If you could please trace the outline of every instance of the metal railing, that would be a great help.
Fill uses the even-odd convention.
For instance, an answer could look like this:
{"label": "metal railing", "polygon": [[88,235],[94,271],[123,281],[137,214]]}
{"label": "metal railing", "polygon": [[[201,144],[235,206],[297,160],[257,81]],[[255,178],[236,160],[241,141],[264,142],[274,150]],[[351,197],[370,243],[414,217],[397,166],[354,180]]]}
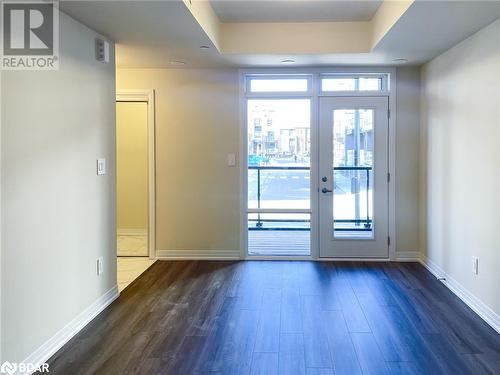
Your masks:
{"label": "metal railing", "polygon": [[[370,188],[370,172],[373,170],[371,166],[344,166],[340,167],[334,167],[333,171],[366,171],[366,219],[357,218],[351,219],[335,219],[333,223],[345,224],[354,223],[355,227],[335,227],[335,231],[371,231],[372,221],[370,217],[370,207],[369,202],[370,196],[368,192]],[[310,223],[310,219],[262,219],[261,213],[257,213],[257,219],[249,218],[248,221],[256,224],[253,226],[249,226],[248,230],[310,230],[310,228],[288,227],[264,227],[264,223]],[[289,166],[248,166],[248,170],[257,170],[257,209],[261,209],[262,188],[261,187],[261,171],[291,171],[295,170],[304,171],[309,171],[311,167]],[[359,184],[354,190],[359,193]],[[334,191],[341,188],[335,185]]]}

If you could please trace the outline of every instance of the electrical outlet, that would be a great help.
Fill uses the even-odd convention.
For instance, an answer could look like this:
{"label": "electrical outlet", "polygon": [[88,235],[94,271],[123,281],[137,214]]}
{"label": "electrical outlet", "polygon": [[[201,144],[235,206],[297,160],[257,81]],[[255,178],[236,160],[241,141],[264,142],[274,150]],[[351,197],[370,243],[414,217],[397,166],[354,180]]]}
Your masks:
{"label": "electrical outlet", "polygon": [[96,271],[98,276],[100,276],[103,272],[103,257],[99,257],[98,259],[97,257],[96,267]]}
{"label": "electrical outlet", "polygon": [[472,272],[476,275],[478,275],[478,258],[474,256],[472,258]]}
{"label": "electrical outlet", "polygon": [[231,153],[227,154],[227,165],[231,167],[237,166],[236,165],[236,155],[234,153]]}

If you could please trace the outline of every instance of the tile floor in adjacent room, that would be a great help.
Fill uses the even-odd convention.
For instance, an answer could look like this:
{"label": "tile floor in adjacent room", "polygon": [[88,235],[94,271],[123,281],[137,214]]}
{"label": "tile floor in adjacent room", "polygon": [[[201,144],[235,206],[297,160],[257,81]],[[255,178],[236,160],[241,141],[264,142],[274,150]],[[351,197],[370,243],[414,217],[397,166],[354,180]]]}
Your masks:
{"label": "tile floor in adjacent room", "polygon": [[117,235],[117,255],[125,257],[138,256],[148,256],[148,240],[146,235]]}
{"label": "tile floor in adjacent room", "polygon": [[152,265],[156,260],[152,259],[149,259],[149,257],[117,257],[117,280],[119,292],[123,290],[133,281],[138,277]]}

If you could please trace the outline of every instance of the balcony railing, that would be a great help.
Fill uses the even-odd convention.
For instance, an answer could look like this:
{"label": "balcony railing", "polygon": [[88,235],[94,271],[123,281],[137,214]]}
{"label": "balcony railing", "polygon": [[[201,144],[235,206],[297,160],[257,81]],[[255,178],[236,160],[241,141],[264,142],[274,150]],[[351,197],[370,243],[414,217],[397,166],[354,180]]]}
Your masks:
{"label": "balcony railing", "polygon": [[[370,191],[370,173],[372,170],[372,166],[343,166],[333,168],[334,173],[338,171],[343,172],[364,171],[366,174],[365,180],[366,192],[366,218],[334,219],[335,231],[372,231],[372,220],[370,216],[370,194],[367,193]],[[257,218],[248,218],[249,223],[255,223],[255,225],[249,225],[249,230],[310,230],[310,227],[286,226],[274,226],[266,227],[265,223],[273,224],[280,223],[310,223],[310,219],[300,219],[262,218],[260,213],[256,213]],[[262,199],[262,171],[309,171],[311,167],[293,166],[248,166],[248,170],[255,170],[257,174],[257,209],[261,209]],[[351,179],[351,190],[354,188],[355,193],[361,191],[358,178],[354,178],[355,186],[352,186],[353,179],[350,175]],[[341,191],[344,189],[335,182],[334,191]],[[335,224],[344,224],[344,226],[338,227]],[[355,199],[360,199],[359,194]],[[355,225],[347,225],[351,223]]]}

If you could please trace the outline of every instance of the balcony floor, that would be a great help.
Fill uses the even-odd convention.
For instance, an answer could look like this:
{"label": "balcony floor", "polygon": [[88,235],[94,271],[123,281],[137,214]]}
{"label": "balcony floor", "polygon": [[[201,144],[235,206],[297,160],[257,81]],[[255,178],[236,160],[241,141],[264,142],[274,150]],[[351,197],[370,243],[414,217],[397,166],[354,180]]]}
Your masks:
{"label": "balcony floor", "polygon": [[250,230],[248,233],[248,255],[271,256],[310,256],[310,231],[298,230]]}

